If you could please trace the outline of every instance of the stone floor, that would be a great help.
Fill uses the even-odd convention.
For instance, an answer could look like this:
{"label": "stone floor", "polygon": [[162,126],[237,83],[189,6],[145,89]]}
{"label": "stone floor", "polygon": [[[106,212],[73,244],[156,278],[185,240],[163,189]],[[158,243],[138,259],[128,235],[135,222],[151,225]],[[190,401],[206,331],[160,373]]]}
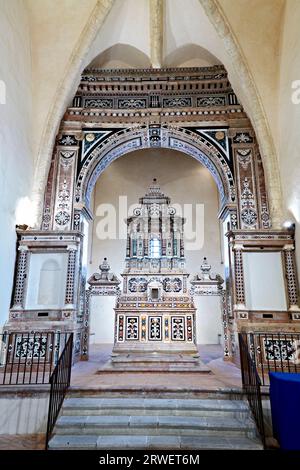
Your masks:
{"label": "stone floor", "polygon": [[[71,383],[71,387],[75,389],[79,388],[101,390],[128,390],[145,391],[149,390],[192,391],[212,391],[234,389],[241,389],[241,380],[240,371],[238,367],[230,362],[223,361],[222,350],[221,345],[203,345],[199,347],[199,351],[201,359],[211,370],[210,374],[188,373],[157,373],[153,372],[149,373],[142,372],[138,373],[108,373],[102,372],[97,374],[98,369],[110,359],[112,345],[108,344],[92,345],[90,349],[90,354],[89,361],[81,361],[75,364],[72,370]],[[45,443],[45,437],[42,433],[37,435],[0,435],[0,450],[10,449],[11,450],[43,450]]]}
{"label": "stone floor", "polygon": [[96,344],[91,346],[90,351],[89,361],[85,362],[83,361],[76,363],[72,370],[71,387],[77,387],[103,390],[108,389],[136,389],[149,390],[157,388],[164,389],[180,390],[187,389],[191,391],[196,390],[216,390],[232,388],[241,388],[241,380],[240,371],[238,367],[230,362],[223,360],[222,349],[221,345],[203,345],[199,346],[199,351],[201,359],[212,371],[208,374],[186,373],[155,373],[155,371],[148,373],[144,372],[134,373],[108,373],[102,372],[97,374],[98,369],[109,360],[112,347],[110,344],[104,344],[98,345]]}
{"label": "stone floor", "polygon": [[35,434],[33,435],[0,435],[0,450],[45,450],[45,434]]}

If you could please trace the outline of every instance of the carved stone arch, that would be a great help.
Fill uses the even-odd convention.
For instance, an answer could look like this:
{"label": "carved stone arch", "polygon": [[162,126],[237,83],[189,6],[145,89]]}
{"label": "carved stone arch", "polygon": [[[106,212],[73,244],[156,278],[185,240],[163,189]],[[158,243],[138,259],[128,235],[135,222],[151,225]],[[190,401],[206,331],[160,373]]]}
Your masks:
{"label": "carved stone arch", "polygon": [[133,128],[120,131],[101,142],[87,157],[79,173],[76,184],[76,203],[84,206],[90,211],[90,197],[97,180],[101,174],[113,161],[122,156],[138,149],[157,148],[167,148],[182,152],[194,158],[209,170],[215,181],[219,191],[220,205],[221,210],[227,204],[234,204],[236,196],[234,177],[226,159],[219,149],[204,137],[186,129],[174,126],[169,126],[155,127],[156,131],[159,131],[159,139],[154,146],[151,134],[151,127],[143,126]]}

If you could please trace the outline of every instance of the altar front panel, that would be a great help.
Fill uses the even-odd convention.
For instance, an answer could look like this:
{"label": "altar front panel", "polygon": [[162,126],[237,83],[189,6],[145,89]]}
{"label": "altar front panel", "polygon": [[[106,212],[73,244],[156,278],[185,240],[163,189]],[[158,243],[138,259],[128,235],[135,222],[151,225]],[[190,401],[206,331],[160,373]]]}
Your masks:
{"label": "altar front panel", "polygon": [[117,313],[116,324],[116,330],[115,334],[117,343],[126,343],[131,344],[132,342],[141,343],[151,343],[155,348],[155,343],[180,343],[193,344],[195,339],[195,317],[194,313],[178,312],[170,312],[156,311],[155,313],[142,311],[136,312],[125,311],[127,312]]}

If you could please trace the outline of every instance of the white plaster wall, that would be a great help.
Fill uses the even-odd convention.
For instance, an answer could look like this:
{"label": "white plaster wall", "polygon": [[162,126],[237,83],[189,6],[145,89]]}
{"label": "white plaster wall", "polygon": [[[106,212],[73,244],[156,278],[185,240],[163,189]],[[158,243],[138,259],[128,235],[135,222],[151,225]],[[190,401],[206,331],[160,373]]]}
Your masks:
{"label": "white plaster wall", "polygon": [[[277,126],[276,113],[278,104],[276,91],[278,86],[279,68],[279,55],[282,17],[284,8],[284,0],[215,0],[223,11],[230,27],[238,42],[254,80],[275,141],[277,136]],[[231,83],[246,109],[255,128],[257,125],[251,101],[247,102],[247,90],[241,80],[240,73],[235,67],[216,31],[206,14],[201,4],[210,3],[205,0],[166,0],[165,40],[164,44],[165,56],[172,54],[176,49],[189,45],[199,45],[208,51],[224,64],[229,73]]]}
{"label": "white plaster wall", "polygon": [[[199,246],[196,250],[186,249],[186,267],[191,276],[199,272],[203,257],[207,256],[209,262],[212,266],[212,270],[224,276],[221,262],[220,233],[218,217],[218,195],[215,183],[208,170],[191,157],[177,151],[165,149],[148,149],[133,152],[118,159],[109,166],[97,181],[94,192],[94,212],[95,216],[90,249],[90,263],[88,269],[88,276],[99,270],[98,267],[103,258],[107,257],[112,269],[119,277],[124,268],[124,260],[126,252],[126,239],[119,239],[118,229],[122,226],[126,236],[125,214],[119,222],[120,214],[118,204],[120,196],[127,196],[128,206],[138,203],[138,198],[144,195],[154,177],[158,179],[162,191],[171,198],[171,203],[191,204],[194,209],[196,203],[204,205],[204,218],[200,225],[199,231],[204,233],[203,246]],[[113,221],[115,210],[117,222],[116,226],[118,236],[114,239],[99,239],[99,225],[106,215],[100,215],[102,204],[112,204],[112,217],[108,220]],[[203,336],[201,341],[214,341],[212,332],[214,323],[204,319],[201,324],[202,335],[206,334],[203,330],[207,329],[207,337]],[[103,314],[107,321],[113,321],[112,305],[103,307]],[[187,219],[186,226],[191,224],[195,230],[195,210],[190,218],[188,211],[185,215]],[[112,342],[111,332],[106,338],[102,337],[104,342]],[[101,327],[93,323],[97,329]],[[95,303],[101,300],[95,298]],[[212,315],[219,316],[214,311]],[[211,315],[211,310],[206,315]]]}
{"label": "white plaster wall", "polygon": [[114,343],[114,322],[115,314],[114,310],[116,299],[114,296],[91,296],[90,317],[90,344],[98,343],[96,344],[107,343]]}
{"label": "white plaster wall", "polygon": [[[85,61],[86,66],[99,54],[114,45],[123,45],[125,44],[137,49],[146,56],[150,57],[150,22],[149,15],[150,9],[148,0],[115,0],[112,8],[108,16],[89,51],[88,55]],[[119,61],[123,61],[122,56]],[[105,67],[109,66],[105,63]]]}
{"label": "white plaster wall", "polygon": [[222,342],[223,338],[222,317],[220,296],[194,296],[194,302],[197,309],[196,318],[196,332],[197,344],[218,344]]}
{"label": "white plaster wall", "polygon": [[[96,4],[96,0],[44,0],[40,1],[34,0],[24,0],[29,16],[32,47],[33,91],[34,125],[33,145],[35,159],[39,151],[43,153],[45,149],[39,149],[43,133],[49,131],[46,126],[56,95],[62,87],[62,81],[68,69],[74,51],[88,19]],[[70,84],[69,99],[74,95],[76,89],[72,90]],[[61,109],[61,114],[57,119],[60,120],[64,111]],[[68,103],[61,103],[62,108]],[[59,127],[59,121],[55,126]]]}
{"label": "white plaster wall", "polygon": [[0,434],[27,434],[44,433],[46,432],[48,411],[48,396],[43,395],[40,397],[36,396],[23,398],[15,396],[0,398]]}
{"label": "white plaster wall", "polygon": [[[0,244],[0,277],[1,281],[0,296],[0,326],[7,320],[12,288],[16,247],[15,223],[28,223],[30,217],[26,210],[27,206],[26,199],[31,193],[33,166],[31,142],[31,137],[34,131],[31,126],[32,122],[31,81],[31,48],[27,13],[23,2],[16,0],[0,0],[0,78],[6,85],[6,104],[0,104],[0,211],[1,221]],[[15,210],[19,207],[17,220]]]}
{"label": "white plaster wall", "polygon": [[[300,102],[297,104],[292,102],[292,95],[296,90],[292,88],[293,81],[300,80],[300,36],[299,32],[300,16],[300,2],[297,0],[287,0],[286,5],[284,19],[284,27],[281,48],[281,57],[279,99],[278,124],[279,146],[279,161],[285,207],[286,211],[286,218],[291,219],[296,222],[296,255],[297,259],[298,275],[300,275],[300,158],[300,134],[299,130],[300,116]],[[298,91],[298,99],[300,96]]]}
{"label": "white plaster wall", "polygon": [[[278,95],[279,73],[280,61],[279,63],[283,25],[283,21],[285,5],[292,0],[216,0],[222,9],[238,42],[246,61],[247,66],[254,79],[263,108],[275,145],[278,146],[278,114],[281,110],[278,106]],[[241,99],[243,98],[245,85],[240,79],[239,70],[235,70],[231,75],[232,85],[237,88]],[[250,102],[245,106],[254,127],[258,126],[257,117],[254,112]],[[230,64],[226,63],[226,67],[230,70]],[[299,4],[298,0],[295,0],[295,3]]]}
{"label": "white plaster wall", "polygon": [[283,273],[281,252],[266,253],[254,252],[243,252],[244,277],[246,302],[246,308],[252,310],[273,310],[278,311],[287,309],[284,278]]}

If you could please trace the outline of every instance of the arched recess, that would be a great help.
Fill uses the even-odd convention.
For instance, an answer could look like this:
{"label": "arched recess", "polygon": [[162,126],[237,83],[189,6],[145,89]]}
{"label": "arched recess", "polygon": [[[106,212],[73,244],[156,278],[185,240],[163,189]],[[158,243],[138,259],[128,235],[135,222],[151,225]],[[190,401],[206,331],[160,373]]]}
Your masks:
{"label": "arched recess", "polygon": [[180,47],[176,49],[165,57],[164,64],[167,67],[186,67],[190,66],[195,67],[203,67],[217,65],[221,65],[220,60],[216,58],[213,54],[206,49],[196,44],[190,43]]}
{"label": "arched recess", "polygon": [[[238,43],[225,16],[216,0],[199,0],[206,14],[224,45],[228,60],[224,60],[224,64],[227,69],[235,69],[237,75],[243,84],[240,89],[239,97],[242,103],[246,103],[254,111],[248,114],[252,117],[252,121],[260,147],[265,171],[269,199],[270,211],[274,229],[281,226],[283,216],[281,188],[276,153],[267,121],[259,95],[245,58],[242,53]],[[43,198],[50,166],[53,146],[58,127],[68,102],[72,97],[80,80],[80,74],[86,65],[84,62],[92,45],[115,1],[116,0],[98,0],[96,5],[88,20],[76,45],[54,98],[52,107],[49,111],[48,117],[41,140],[36,161],[36,165],[32,197],[36,218],[36,224],[40,224],[42,218]]]}
{"label": "arched recess", "polygon": [[38,305],[59,305],[60,299],[60,292],[57,288],[57,285],[60,285],[61,279],[61,268],[58,262],[54,259],[50,258],[50,259],[45,260],[41,267],[38,287],[37,300]]}
{"label": "arched recess", "polygon": [[160,148],[167,148],[180,151],[194,158],[207,168],[215,180],[219,192],[220,206],[221,210],[228,204],[235,204],[236,194],[234,178],[230,167],[223,153],[214,145],[203,136],[198,135],[186,129],[171,126],[153,127],[141,126],[141,127],[123,130],[106,139],[89,153],[84,162],[77,178],[75,193],[76,203],[79,208],[83,206],[90,211],[90,199],[92,192],[97,180],[103,171],[115,160],[123,155],[136,150],[155,147]]}
{"label": "arched recess", "polygon": [[144,53],[140,50],[128,44],[123,44],[119,43],[105,50],[95,57],[92,61],[88,66],[90,68],[102,68],[113,69],[116,63],[118,65],[114,68],[151,68],[151,63],[149,57]]}

